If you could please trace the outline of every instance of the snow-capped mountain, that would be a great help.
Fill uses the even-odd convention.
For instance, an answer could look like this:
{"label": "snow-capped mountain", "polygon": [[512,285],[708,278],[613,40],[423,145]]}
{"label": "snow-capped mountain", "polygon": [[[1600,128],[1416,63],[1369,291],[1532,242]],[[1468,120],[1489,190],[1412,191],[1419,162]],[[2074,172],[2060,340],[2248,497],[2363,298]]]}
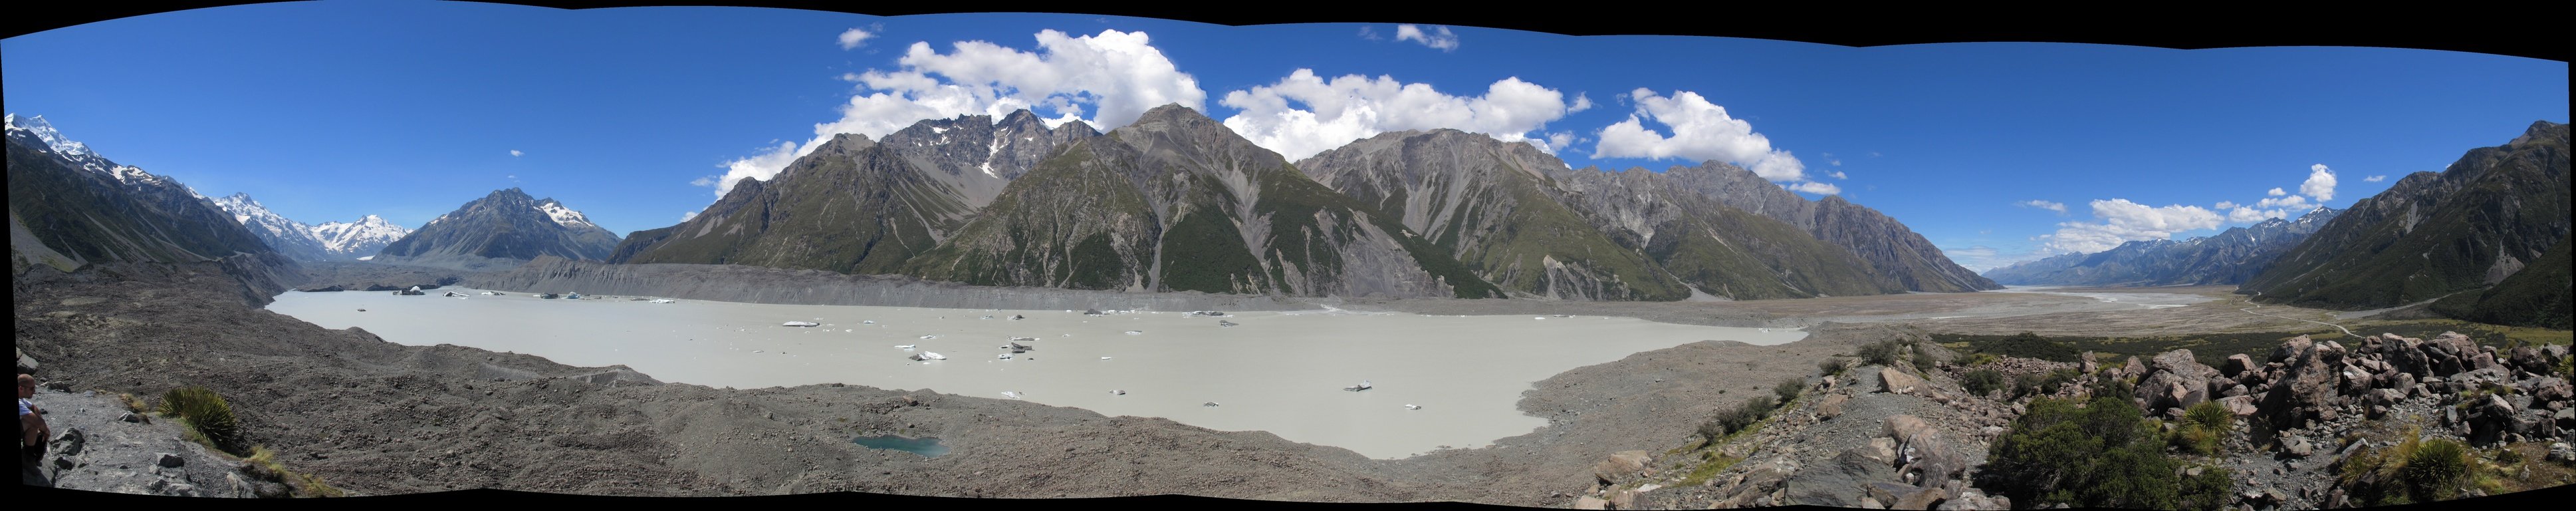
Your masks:
{"label": "snow-capped mountain", "polygon": [[359,221],[351,223],[337,222],[327,222],[313,227],[311,231],[329,253],[341,258],[369,259],[386,245],[409,234],[411,230],[395,224],[375,215],[365,215]]}
{"label": "snow-capped mountain", "polygon": [[507,269],[541,256],[586,260],[605,260],[617,245],[620,237],[588,221],[586,216],[550,198],[536,199],[515,188],[496,191],[426,223],[422,228],[385,245],[373,262],[476,270]]}
{"label": "snow-capped mountain", "polygon": [[68,273],[93,263],[215,263],[226,273],[241,279],[247,297],[263,299],[285,289],[283,283],[295,280],[293,263],[217,204],[176,180],[112,162],[82,144],[68,140],[40,117],[5,115],[9,196],[12,225],[12,270],[22,272],[40,265]]}
{"label": "snow-capped mountain", "polygon": [[156,189],[170,189],[201,198],[205,197],[167,177],[151,174],[136,167],[117,164],[99,155],[84,144],[64,137],[40,115],[22,118],[13,114],[6,114],[5,119],[6,128],[10,137],[29,137],[50,149],[54,156],[70,163],[73,167],[109,176],[119,183],[134,187]]}
{"label": "snow-capped mountain", "polygon": [[211,200],[269,245],[292,258],[305,261],[348,261],[371,257],[385,245],[408,234],[409,230],[372,215],[367,215],[355,223],[330,221],[320,225],[305,224],[288,219],[271,211],[245,193],[237,193],[231,196]]}
{"label": "snow-capped mountain", "polygon": [[312,235],[312,226],[288,219],[271,211],[245,193],[237,193],[226,197],[211,199],[213,203],[225,211],[271,247],[293,259],[306,261],[327,259],[325,248],[322,243]]}

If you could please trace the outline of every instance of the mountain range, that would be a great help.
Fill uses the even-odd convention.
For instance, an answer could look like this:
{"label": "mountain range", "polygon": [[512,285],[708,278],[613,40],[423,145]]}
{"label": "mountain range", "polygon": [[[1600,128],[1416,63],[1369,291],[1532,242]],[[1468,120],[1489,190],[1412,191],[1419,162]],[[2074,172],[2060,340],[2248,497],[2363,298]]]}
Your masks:
{"label": "mountain range", "polygon": [[212,199],[213,203],[228,212],[274,249],[298,261],[347,261],[369,259],[388,244],[412,232],[374,215],[366,215],[356,222],[328,222],[318,225],[310,225],[288,219],[271,211],[245,193],[237,193],[230,196]]}
{"label": "mountain range", "polygon": [[576,260],[605,260],[620,240],[616,235],[590,222],[585,215],[550,198],[536,199],[517,188],[499,190],[460,206],[457,210],[433,219],[420,228],[384,246],[371,261],[381,263],[450,268],[473,271],[509,269],[541,256],[552,256]]}
{"label": "mountain range", "polygon": [[244,292],[255,302],[265,302],[268,294],[285,288],[296,274],[293,262],[269,246],[207,198],[175,180],[108,160],[83,144],[66,139],[41,117],[5,116],[13,276],[22,279],[38,266],[68,273],[90,265],[121,263],[172,264],[214,263],[245,285]]}
{"label": "mountain range", "polygon": [[[2451,297],[2446,314],[2487,317],[2482,311],[2499,309],[2479,303],[2541,305],[2556,303],[2555,312],[2523,306],[2512,307],[2511,315],[2540,314],[2556,316],[2555,324],[2566,325],[2568,292],[2564,252],[2570,231],[2569,131],[2565,124],[2540,121],[2504,145],[2472,149],[2441,172],[2418,172],[2403,177],[2375,196],[2361,200],[2239,288],[2259,302],[2341,309],[2393,307]],[[2556,260],[2560,267],[2529,271],[2537,262]]]}
{"label": "mountain range", "polygon": [[2067,254],[1993,269],[1983,274],[1999,283],[2013,285],[2118,286],[2237,285],[2268,268],[2271,262],[2341,214],[2343,210],[2319,207],[2295,219],[2268,219],[2250,226],[2232,228],[2216,235],[2183,240],[2151,240],[2126,242],[2110,250],[2087,254]]}
{"label": "mountain range", "polygon": [[1744,299],[1995,289],[2000,287],[1951,263],[1920,236],[1876,212],[1832,198],[1812,203],[1739,167],[1715,163],[1663,172],[1575,170],[1535,148],[1453,130],[1391,132],[1292,163],[1193,110],[1168,104],[1109,134],[1077,121],[1049,128],[1030,112],[924,121],[878,140],[842,134],[792,163],[774,179],[739,181],[722,199],[677,226],[636,232],[615,250],[610,262],[738,264],[870,274],[896,274],[983,285],[1320,296],[1544,297],[1597,300],[1677,300],[1699,295]]}

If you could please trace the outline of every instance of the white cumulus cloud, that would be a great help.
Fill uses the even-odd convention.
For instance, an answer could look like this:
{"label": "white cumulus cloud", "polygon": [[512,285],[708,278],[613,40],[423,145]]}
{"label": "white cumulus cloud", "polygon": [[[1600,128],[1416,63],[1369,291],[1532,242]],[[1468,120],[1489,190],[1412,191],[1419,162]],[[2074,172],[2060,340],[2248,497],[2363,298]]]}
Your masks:
{"label": "white cumulus cloud", "polygon": [[1445,51],[1452,51],[1459,46],[1459,39],[1448,27],[1436,26],[1427,31],[1421,27],[1410,24],[1404,24],[1397,27],[1396,41],[1416,41],[1426,46]]}
{"label": "white cumulus cloud", "polygon": [[2214,209],[2221,210],[2228,210],[2236,208],[2237,204],[2232,201],[2220,201],[2214,205]]}
{"label": "white cumulus cloud", "polygon": [[2261,208],[2283,208],[2304,211],[2317,205],[2309,202],[2306,197],[2297,195],[2290,195],[2282,197],[2272,197],[2259,200],[2254,207]]}
{"label": "white cumulus cloud", "polygon": [[839,120],[814,125],[812,138],[801,145],[790,142],[763,153],[726,162],[723,176],[700,180],[720,197],[742,178],[770,179],[789,163],[845,132],[879,138],[924,119],[943,119],[972,114],[992,116],[996,121],[1021,108],[1038,112],[1052,126],[1080,120],[1104,131],[1123,126],[1154,107],[1171,104],[1202,110],[1206,95],[1191,75],[1181,72],[1143,33],[1106,30],[1096,35],[1075,37],[1052,29],[1036,33],[1037,50],[1023,51],[983,41],[954,42],[949,53],[939,53],[928,42],[915,42],[897,62],[900,68],[844,75],[843,79],[857,83],[857,93],[841,107]]}
{"label": "white cumulus cloud", "polygon": [[2300,194],[2316,199],[2321,203],[2332,199],[2337,182],[2335,174],[2326,166],[2322,164],[2314,164],[2311,168],[2311,176],[2300,185]]}
{"label": "white cumulus cloud", "polygon": [[682,216],[681,221],[686,222],[699,215],[699,211],[685,211]]}
{"label": "white cumulus cloud", "polygon": [[[1743,166],[1771,181],[1799,181],[1805,179],[1803,164],[1788,151],[1774,150],[1767,137],[1753,131],[1749,123],[1729,116],[1724,107],[1712,103],[1693,91],[1678,91],[1670,98],[1641,87],[1629,95],[1638,107],[1628,119],[1601,129],[1593,158],[1632,157],[1654,159],[1681,158],[1693,161],[1720,160]],[[1668,127],[1673,134],[1669,137],[1647,129],[1644,120],[1652,120]]]}
{"label": "white cumulus cloud", "polygon": [[2266,195],[2276,197],[2286,195],[2288,194],[2281,188],[2276,187],[2271,189],[2266,192]]}
{"label": "white cumulus cloud", "polygon": [[2151,207],[2124,199],[2091,201],[2092,212],[2101,222],[2063,222],[2055,233],[2041,236],[2046,242],[2044,248],[2053,253],[2077,252],[2089,253],[2107,250],[2127,241],[2170,239],[2174,233],[2219,227],[2226,219],[2220,214],[2197,206],[2179,205]]}
{"label": "white cumulus cloud", "polygon": [[509,152],[512,156],[517,157],[522,156],[523,152],[519,150],[510,150]]}
{"label": "white cumulus cloud", "polygon": [[1832,195],[1839,194],[1840,190],[1838,186],[1830,184],[1810,181],[1803,181],[1794,183],[1782,183],[1785,188],[1796,191],[1824,195]]}
{"label": "white cumulus cloud", "polygon": [[2228,209],[2228,221],[2236,223],[2251,223],[2273,218],[2286,218],[2287,212],[2282,209],[2259,209],[2239,206]]}
{"label": "white cumulus cloud", "polygon": [[1426,83],[1402,83],[1390,76],[1345,75],[1327,81],[1308,69],[1299,69],[1275,83],[1227,93],[1220,104],[1241,110],[1222,122],[1239,135],[1292,161],[1385,132],[1447,128],[1484,134],[1506,142],[1528,141],[1550,152],[1572,144],[1577,138],[1573,133],[1531,134],[1589,102],[1578,96],[1571,105],[1560,91],[1510,77],[1495,82],[1480,96],[1453,96],[1439,92]]}
{"label": "white cumulus cloud", "polygon": [[2063,215],[2067,212],[2066,206],[2062,203],[2042,200],[2027,200],[2013,203],[2018,206],[2036,208],[2050,210]]}
{"label": "white cumulus cloud", "polygon": [[839,35],[837,39],[839,46],[845,50],[854,49],[863,45],[868,40],[875,37],[875,33],[859,28],[851,28]]}
{"label": "white cumulus cloud", "polygon": [[2370,182],[2374,183],[2383,181],[2386,177],[2385,175],[2374,175],[2372,176],[2368,176],[2363,179],[2364,182]]}

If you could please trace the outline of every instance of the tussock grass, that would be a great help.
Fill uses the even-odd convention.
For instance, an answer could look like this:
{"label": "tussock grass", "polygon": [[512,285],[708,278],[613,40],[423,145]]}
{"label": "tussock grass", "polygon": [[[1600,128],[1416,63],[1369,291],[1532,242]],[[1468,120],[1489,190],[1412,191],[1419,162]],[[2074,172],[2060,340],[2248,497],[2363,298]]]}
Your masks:
{"label": "tussock grass", "polygon": [[252,475],[275,482],[284,483],[290,486],[297,497],[341,497],[346,496],[345,492],[329,485],[318,476],[291,471],[276,460],[274,452],[263,445],[253,447],[251,456],[245,459],[251,469]]}
{"label": "tussock grass", "polygon": [[202,387],[182,387],[165,392],[159,411],[161,415],[177,418],[187,425],[192,439],[229,454],[240,454],[239,447],[243,439],[237,419],[226,401],[212,390]]}

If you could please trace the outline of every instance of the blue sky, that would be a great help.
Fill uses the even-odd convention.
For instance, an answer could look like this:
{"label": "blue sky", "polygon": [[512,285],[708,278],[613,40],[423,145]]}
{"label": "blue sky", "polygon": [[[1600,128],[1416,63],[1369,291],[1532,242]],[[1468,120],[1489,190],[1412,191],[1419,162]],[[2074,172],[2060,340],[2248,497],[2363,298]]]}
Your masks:
{"label": "blue sky", "polygon": [[2269,215],[2294,215],[2315,204],[2344,208],[2411,171],[2437,171],[2471,148],[2503,144],[2536,120],[2568,121],[2566,62],[2429,50],[2313,47],[2187,50],[2080,44],[1966,43],[1860,48],[1782,41],[1680,36],[1570,36],[1458,26],[1333,24],[1236,27],[1127,17],[975,14],[884,17],[813,11],[723,7],[562,10],[487,3],[314,2],[231,6],[112,20],[0,40],[0,72],[10,113],[44,116],[64,134],[117,161],[174,177],[211,196],[245,191],[288,218],[313,223],[377,214],[411,228],[500,187],[559,199],[616,233],[667,226],[712,201],[728,176],[765,176],[824,132],[880,134],[920,118],[1037,105],[1037,113],[1113,124],[1164,100],[1189,104],[1292,159],[1376,132],[1445,126],[1541,144],[1577,167],[1661,169],[1709,158],[1739,163],[1815,199],[1829,192],[1895,216],[1974,270],[2067,250],[2098,250],[2124,240],[2207,235]]}

